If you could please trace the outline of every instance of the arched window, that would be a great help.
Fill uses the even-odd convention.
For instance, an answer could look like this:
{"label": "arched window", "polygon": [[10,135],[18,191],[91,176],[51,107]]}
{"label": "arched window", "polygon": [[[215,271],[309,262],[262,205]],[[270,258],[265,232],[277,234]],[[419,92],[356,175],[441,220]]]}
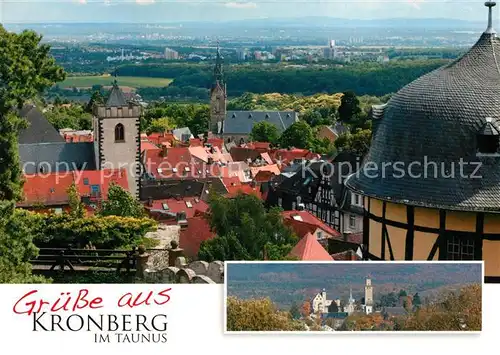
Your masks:
{"label": "arched window", "polygon": [[115,142],[124,142],[125,140],[124,130],[124,126],[120,123],[115,126]]}

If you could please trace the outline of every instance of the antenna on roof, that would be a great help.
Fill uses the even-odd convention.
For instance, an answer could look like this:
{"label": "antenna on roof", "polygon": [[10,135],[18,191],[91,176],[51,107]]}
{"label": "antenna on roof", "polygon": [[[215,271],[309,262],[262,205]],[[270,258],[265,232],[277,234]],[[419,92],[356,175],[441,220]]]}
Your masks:
{"label": "antenna on roof", "polygon": [[496,7],[496,2],[492,1],[488,1],[484,4],[487,8],[488,6],[488,26],[484,33],[491,34],[495,34],[496,32],[493,28],[492,9],[495,5]]}

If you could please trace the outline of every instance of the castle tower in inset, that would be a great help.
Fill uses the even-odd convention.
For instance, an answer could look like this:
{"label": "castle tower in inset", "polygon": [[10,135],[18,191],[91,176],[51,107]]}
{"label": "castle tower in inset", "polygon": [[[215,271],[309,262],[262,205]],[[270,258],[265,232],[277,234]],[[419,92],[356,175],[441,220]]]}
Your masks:
{"label": "castle tower in inset", "polygon": [[141,105],[126,100],[115,79],[107,103],[94,106],[93,128],[94,132],[94,145],[96,157],[96,165],[98,169],[126,169],[129,188],[129,192],[135,197],[139,198],[139,185],[141,168],[140,161],[140,126]]}
{"label": "castle tower in inset", "polygon": [[365,314],[369,314],[373,312],[373,287],[371,283],[371,279],[367,278],[369,279],[366,279],[365,292]]}
{"label": "castle tower in inset", "polygon": [[214,68],[214,80],[210,92],[210,124],[209,131],[218,135],[222,135],[224,122],[226,115],[227,96],[226,85],[223,73],[223,59],[220,53],[219,43],[217,46],[216,62]]}

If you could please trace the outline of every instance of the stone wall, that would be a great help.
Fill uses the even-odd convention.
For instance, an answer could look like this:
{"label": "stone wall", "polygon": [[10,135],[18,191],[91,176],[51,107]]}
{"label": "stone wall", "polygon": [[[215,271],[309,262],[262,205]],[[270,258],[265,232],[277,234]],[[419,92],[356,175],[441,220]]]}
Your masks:
{"label": "stone wall", "polygon": [[224,264],[220,261],[216,261],[209,263],[202,261],[195,261],[187,264],[185,257],[177,257],[175,260],[175,266],[170,266],[163,268],[147,268],[142,272],[142,276],[138,275],[144,282],[151,283],[163,283],[170,284],[174,283],[191,284],[220,284],[224,282]]}

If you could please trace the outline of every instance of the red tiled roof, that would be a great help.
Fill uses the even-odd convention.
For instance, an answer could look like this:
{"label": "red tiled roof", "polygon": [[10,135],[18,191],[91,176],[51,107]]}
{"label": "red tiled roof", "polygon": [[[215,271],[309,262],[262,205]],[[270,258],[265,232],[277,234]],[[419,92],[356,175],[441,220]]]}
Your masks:
{"label": "red tiled roof", "polygon": [[79,171],[73,172],[75,184],[80,195],[81,196],[91,196],[91,185],[99,185],[100,196],[106,200],[109,188],[113,183],[118,185],[128,191],[129,188],[128,183],[127,173],[126,169],[102,169],[104,170],[88,171]]}
{"label": "red tiled roof", "polygon": [[262,198],[262,195],[259,187],[252,187],[251,185],[247,184],[242,184],[238,186],[226,186],[227,190],[228,190],[228,194],[226,194],[226,197],[230,198],[234,198],[235,197],[239,194],[246,194],[248,195],[253,194],[257,196],[258,198]]}
{"label": "red tiled roof", "polygon": [[281,172],[280,169],[277,164],[272,164],[274,165],[268,165],[256,167],[251,167],[252,176],[255,177],[258,173],[262,171],[271,172],[276,175],[280,175]]}
{"label": "red tiled roof", "polygon": [[188,218],[188,224],[186,229],[181,230],[179,240],[179,247],[184,249],[185,255],[191,258],[196,258],[201,244],[204,241],[209,240],[215,237],[215,233],[211,231],[209,223],[205,217],[194,217],[192,218]]}
{"label": "red tiled roof", "polygon": [[148,136],[148,140],[154,144],[159,145],[163,143],[168,143],[172,144],[173,140],[174,142],[174,137],[172,133],[152,133]]}
{"label": "red tiled roof", "polygon": [[323,247],[318,241],[314,235],[308,233],[304,238],[300,239],[296,246],[292,250],[289,255],[296,257],[303,261],[332,261],[334,260]]}
{"label": "red tiled roof", "polygon": [[272,163],[273,165],[273,162],[269,154],[270,153],[264,152],[266,153],[261,153],[261,157],[266,163],[271,165]]}
{"label": "red tiled roof", "polygon": [[313,233],[318,228],[320,228],[327,233],[335,237],[340,237],[341,235],[339,232],[332,228],[309,212],[304,210],[298,211],[295,210],[291,211],[283,211],[282,213],[284,220],[285,224],[289,225],[296,233],[300,237],[302,237],[308,233]]}
{"label": "red tiled roof", "polygon": [[357,260],[362,260],[362,258],[358,256],[354,250],[346,250],[348,251],[341,252],[334,254],[332,254],[333,259],[336,260],[342,260],[346,261]]}
{"label": "red tiled roof", "polygon": [[276,175],[272,172],[268,171],[260,171],[254,176],[254,180],[259,183],[268,182]]}
{"label": "red tiled roof", "polygon": [[29,206],[39,203],[47,206],[67,204],[68,200],[67,190],[70,188],[73,182],[73,175],[70,171],[66,173],[36,174],[24,175],[25,181],[23,186],[24,200],[17,205],[22,206]]}
{"label": "red tiled roof", "polygon": [[224,144],[224,140],[219,138],[208,138],[207,141],[207,143],[212,145],[212,146],[216,147],[220,150],[222,150],[223,144]]}
{"label": "red tiled roof", "polygon": [[143,152],[146,150],[157,150],[159,149],[158,146],[157,146],[146,139],[147,140],[141,140],[140,145],[141,143],[141,152]]}
{"label": "red tiled roof", "polygon": [[226,177],[222,178],[222,181],[226,187],[240,186],[242,185],[239,178],[237,177]]}
{"label": "red tiled roof", "polygon": [[360,246],[363,242],[363,233],[361,232],[357,233],[354,233],[350,234],[346,233],[345,235],[346,241],[351,243],[360,244]]}
{"label": "red tiled roof", "polygon": [[289,149],[279,149],[271,151],[270,155],[274,161],[279,162],[284,165],[289,164],[295,160],[293,159],[306,159],[310,160],[316,158],[320,158],[321,156],[306,149],[294,149],[287,150]]}
{"label": "red tiled roof", "polygon": [[246,145],[255,149],[260,150],[266,150],[266,151],[270,149],[271,143],[267,142],[252,142]]}
{"label": "red tiled roof", "polygon": [[201,139],[197,138],[191,138],[189,141],[190,148],[191,147],[199,147],[199,146],[203,147],[203,143],[202,143]]}
{"label": "red tiled roof", "polygon": [[145,151],[144,160],[146,171],[156,178],[158,179],[175,178],[198,177],[205,175],[201,162],[195,160],[191,154],[188,147],[177,147],[175,148],[167,148],[155,150],[149,150]]}
{"label": "red tiled roof", "polygon": [[[206,202],[196,198],[191,197],[187,197],[183,199],[171,199],[155,200],[152,202],[152,206],[144,206],[149,210],[161,210],[167,212],[175,213],[186,212],[186,218],[191,218],[195,216],[197,211],[204,213],[208,210],[209,206]],[[168,209],[163,208],[165,203],[168,208]]]}

